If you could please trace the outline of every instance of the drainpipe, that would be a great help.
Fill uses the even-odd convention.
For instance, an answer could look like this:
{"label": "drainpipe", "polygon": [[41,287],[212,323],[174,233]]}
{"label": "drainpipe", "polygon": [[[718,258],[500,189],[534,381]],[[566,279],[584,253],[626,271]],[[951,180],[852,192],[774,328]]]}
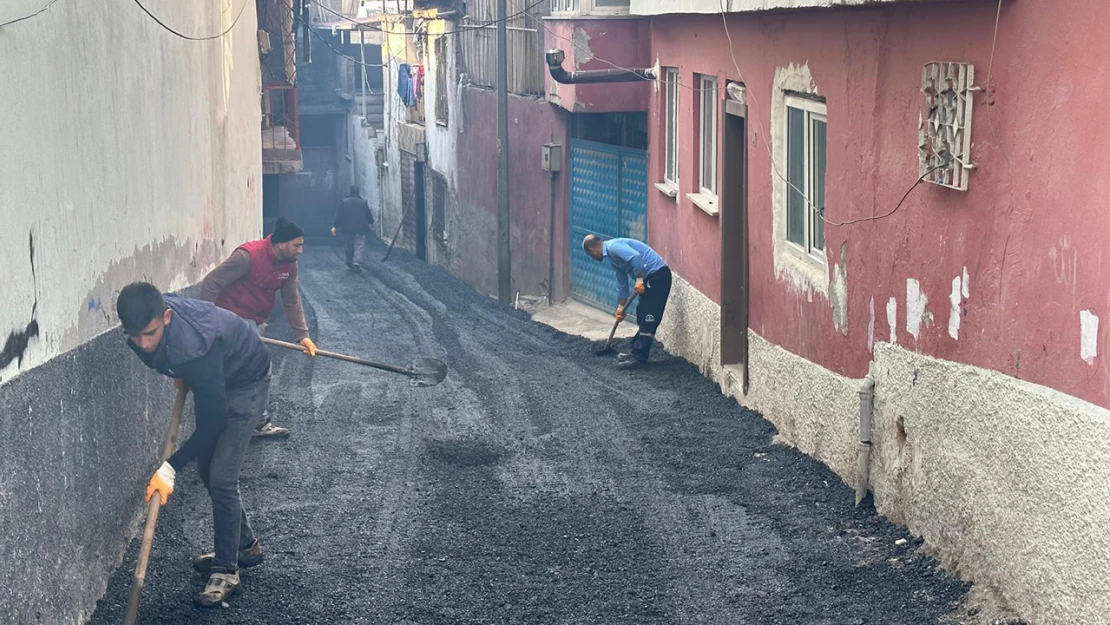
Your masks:
{"label": "drainpipe", "polygon": [[867,494],[869,482],[869,468],[872,445],[871,438],[871,429],[873,413],[873,405],[875,382],[874,377],[869,373],[865,378],[859,391],[860,407],[860,445],[858,451],[855,499],[855,506],[858,507]]}
{"label": "drainpipe", "polygon": [[656,79],[657,72],[656,68],[630,69],[612,69],[577,71],[568,72],[562,66],[565,59],[565,51],[558,49],[551,49],[545,55],[551,77],[557,82],[563,84],[635,82]]}

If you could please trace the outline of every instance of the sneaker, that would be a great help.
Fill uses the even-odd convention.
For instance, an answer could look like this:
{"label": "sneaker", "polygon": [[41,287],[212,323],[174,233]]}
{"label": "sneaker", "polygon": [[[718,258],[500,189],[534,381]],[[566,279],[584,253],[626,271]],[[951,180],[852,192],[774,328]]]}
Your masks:
{"label": "sneaker", "polygon": [[[238,566],[243,569],[251,568],[261,564],[265,558],[259,542],[256,538],[249,547],[239,549],[238,557]],[[214,562],[215,556],[215,552],[210,552],[197,557],[193,560],[193,566],[195,570],[201,573],[209,573]]]}
{"label": "sneaker", "polygon": [[354,262],[351,267],[352,271],[356,272],[360,272],[362,271],[362,267],[360,263],[356,262]]}
{"label": "sneaker", "polygon": [[273,425],[272,423],[267,423],[253,432],[253,437],[267,437],[288,438],[292,432],[287,428]]}
{"label": "sneaker", "polygon": [[218,607],[240,589],[239,574],[235,573],[212,573],[203,591],[195,597],[194,603],[201,607]]}
{"label": "sneaker", "polygon": [[625,362],[633,358],[632,353],[622,353],[618,354],[617,359],[618,362]]}
{"label": "sneaker", "polygon": [[640,361],[634,358],[629,357],[631,358],[617,363],[617,369],[622,370],[627,370],[636,369],[644,366],[646,363]]}

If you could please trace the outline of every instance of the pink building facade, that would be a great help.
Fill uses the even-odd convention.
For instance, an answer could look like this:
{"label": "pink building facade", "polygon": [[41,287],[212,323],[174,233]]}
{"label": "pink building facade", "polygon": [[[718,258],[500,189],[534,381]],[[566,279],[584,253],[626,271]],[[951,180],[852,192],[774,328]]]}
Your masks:
{"label": "pink building facade", "polygon": [[[1097,121],[1106,77],[1090,63],[1110,47],[1095,25],[1110,17],[1110,5],[1092,0],[1056,2],[876,2],[866,8],[831,5],[848,3],[733,0],[724,19],[714,3],[632,0],[631,12],[650,23],[651,59],[660,74],[649,100],[648,239],[680,277],[661,336],[668,348],[698,364],[738,400],[763,412],[790,442],[823,461],[850,483],[871,489],[879,512],[910,527],[942,561],[992,593],[999,603],[1035,623],[1105,622],[1110,609],[1110,559],[1091,555],[1110,551],[1110,378],[1106,366],[1110,263],[1101,262],[1110,216],[1103,207],[1110,148]],[[960,165],[966,189],[921,182],[920,145],[939,136],[919,123],[928,114],[923,69],[937,61],[957,76],[954,128],[971,139],[953,146],[953,160],[928,161]],[[874,383],[869,476],[857,470],[860,427],[859,389],[865,377]],[[960,71],[974,79],[959,85]]]}

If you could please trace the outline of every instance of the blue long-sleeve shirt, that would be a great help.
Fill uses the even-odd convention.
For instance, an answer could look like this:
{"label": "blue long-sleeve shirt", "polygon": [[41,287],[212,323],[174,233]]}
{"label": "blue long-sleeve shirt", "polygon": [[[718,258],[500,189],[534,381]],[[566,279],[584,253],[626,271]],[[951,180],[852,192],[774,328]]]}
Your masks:
{"label": "blue long-sleeve shirt", "polygon": [[616,238],[603,242],[603,258],[608,258],[617,275],[618,287],[618,294],[620,299],[627,299],[630,295],[629,279],[635,279],[641,275],[646,276],[667,266],[665,262],[651,247],[640,241],[628,238]]}

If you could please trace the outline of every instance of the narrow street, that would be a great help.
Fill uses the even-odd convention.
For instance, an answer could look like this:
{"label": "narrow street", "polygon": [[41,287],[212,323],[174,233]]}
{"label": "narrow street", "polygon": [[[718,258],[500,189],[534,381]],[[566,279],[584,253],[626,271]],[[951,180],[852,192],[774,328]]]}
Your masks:
{"label": "narrow street", "polygon": [[[946,623],[963,599],[967,588],[917,551],[919,543],[866,508],[855,510],[852,492],[824,466],[786,446],[772,444],[773,428],[723,395],[690,364],[657,351],[649,370],[618,373],[610,359],[591,355],[592,344],[533,322],[524,314],[478,294],[446,272],[398,252],[384,265],[380,243],[371,247],[363,274],[347,273],[337,250],[311,247],[300,260],[301,283],[312,336],[322,348],[402,365],[424,356],[447,361],[450,374],[438,388],[412,388],[402,377],[325,359],[276,350],[271,411],[275,423],[293,428],[291,439],[253,441],[243,472],[242,493],[267,557],[263,565],[243,573],[243,589],[224,610],[199,611],[191,604],[204,579],[190,568],[192,557],[211,548],[209,501],[192,466],[184,472],[159,522],[139,623],[336,624],[627,624],[664,623],[823,625]],[[90,623],[118,625],[125,607],[137,550],[133,542]],[[279,307],[268,335],[289,339],[289,331]]]}

